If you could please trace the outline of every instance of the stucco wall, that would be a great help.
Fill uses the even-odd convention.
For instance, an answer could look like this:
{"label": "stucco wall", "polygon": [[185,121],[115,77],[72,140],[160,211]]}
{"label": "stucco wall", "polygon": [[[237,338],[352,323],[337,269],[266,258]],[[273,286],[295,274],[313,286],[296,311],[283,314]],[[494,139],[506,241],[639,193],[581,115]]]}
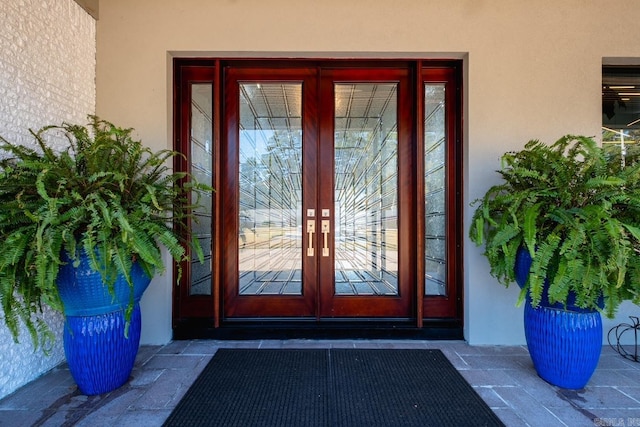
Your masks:
{"label": "stucco wall", "polygon": [[[72,0],[1,0],[0,5],[0,135],[13,142],[32,144],[33,140],[28,131],[29,128],[37,129],[47,124],[58,124],[62,122],[86,123],[86,115],[95,112],[95,21]],[[4,323],[0,325],[0,397],[7,395],[22,385],[54,367],[64,360],[61,334],[63,319],[60,314],[46,310],[46,319],[58,337],[49,356],[34,351],[27,330],[21,332],[19,345],[15,345]]]}
{"label": "stucco wall", "polygon": [[[156,149],[171,147],[171,58],[177,56],[344,57],[447,57],[464,59],[465,73],[465,179],[464,198],[466,207],[498,180],[499,155],[508,150],[521,148],[531,137],[551,141],[566,133],[599,135],[601,122],[601,69],[603,57],[640,58],[640,26],[636,25],[640,10],[637,0],[613,0],[605,2],[578,0],[505,0],[401,1],[377,0],[271,0],[199,1],[113,0],[101,3],[97,32],[97,113],[123,126],[134,127],[144,142]],[[518,293],[515,287],[506,291],[489,276],[489,268],[479,249],[465,239],[465,338],[472,344],[523,344],[522,308],[513,307]],[[171,281],[168,277],[156,278],[143,298],[143,343],[163,343],[170,339]],[[619,317],[623,320],[638,309],[627,304]],[[473,208],[467,207],[464,213],[466,230]],[[605,331],[615,321],[605,322]]]}

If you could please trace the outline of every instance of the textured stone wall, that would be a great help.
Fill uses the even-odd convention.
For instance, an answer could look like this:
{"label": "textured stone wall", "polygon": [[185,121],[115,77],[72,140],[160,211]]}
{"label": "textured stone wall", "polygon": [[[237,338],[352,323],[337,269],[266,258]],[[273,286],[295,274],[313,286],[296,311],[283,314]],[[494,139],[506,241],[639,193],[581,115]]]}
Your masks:
{"label": "textured stone wall", "polygon": [[[0,134],[8,140],[28,145],[34,144],[28,129],[37,129],[45,125],[66,122],[86,124],[88,114],[95,113],[96,21],[72,0],[0,0]],[[63,320],[61,315],[47,310],[46,319],[58,337],[48,357],[40,351],[34,352],[27,330],[21,331],[20,344],[15,344],[1,318],[0,323],[0,398],[9,394],[24,384],[48,371],[64,360],[61,335]],[[59,149],[64,148],[64,139],[51,141]]]}

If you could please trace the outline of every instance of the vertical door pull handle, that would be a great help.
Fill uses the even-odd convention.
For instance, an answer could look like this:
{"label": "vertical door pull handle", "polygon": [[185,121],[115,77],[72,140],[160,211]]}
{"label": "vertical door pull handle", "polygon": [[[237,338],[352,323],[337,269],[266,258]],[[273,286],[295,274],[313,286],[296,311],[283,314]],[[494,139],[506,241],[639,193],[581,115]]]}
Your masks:
{"label": "vertical door pull handle", "polygon": [[330,220],[322,220],[321,223],[321,231],[323,235],[323,245],[322,256],[324,257],[329,257],[328,237],[330,230]]}
{"label": "vertical door pull handle", "polygon": [[309,257],[313,257],[314,255],[313,239],[313,235],[315,232],[315,220],[307,220],[308,245],[307,252],[307,256]]}

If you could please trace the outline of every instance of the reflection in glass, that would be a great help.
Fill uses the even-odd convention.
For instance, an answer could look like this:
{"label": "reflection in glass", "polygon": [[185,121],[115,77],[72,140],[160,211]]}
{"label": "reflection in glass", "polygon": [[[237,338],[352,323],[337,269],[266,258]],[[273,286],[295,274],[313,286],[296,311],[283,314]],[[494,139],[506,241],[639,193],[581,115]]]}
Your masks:
{"label": "reflection in glass", "polygon": [[301,218],[302,202],[301,174],[302,170],[301,83],[240,83],[239,173],[240,193],[238,227],[240,295],[300,295],[302,291],[301,267],[302,239]]}
{"label": "reflection in glass", "polygon": [[397,154],[397,84],[335,84],[335,196],[335,295],[398,295],[398,260],[397,191],[398,187]]}
{"label": "reflection in glass", "polygon": [[[191,89],[191,125],[190,142],[191,156],[190,173],[200,182],[212,186],[212,167],[213,163],[212,148],[213,123],[212,98],[212,84],[192,84]],[[201,196],[200,203],[201,207],[193,212],[197,220],[192,223],[191,231],[200,243],[205,256],[205,262],[201,264],[195,255],[191,260],[190,295],[211,295],[211,259],[212,201],[211,195]]]}
{"label": "reflection in glass", "polygon": [[616,156],[620,156],[620,162],[622,167],[635,162],[640,158],[640,66],[604,66],[602,73],[602,142],[605,150],[610,151]]}
{"label": "reflection in glass", "polygon": [[424,179],[425,191],[425,295],[446,295],[446,225],[445,192],[446,180],[445,109],[445,84],[426,84],[424,93],[425,99],[424,138],[425,151],[424,155],[425,173]]}

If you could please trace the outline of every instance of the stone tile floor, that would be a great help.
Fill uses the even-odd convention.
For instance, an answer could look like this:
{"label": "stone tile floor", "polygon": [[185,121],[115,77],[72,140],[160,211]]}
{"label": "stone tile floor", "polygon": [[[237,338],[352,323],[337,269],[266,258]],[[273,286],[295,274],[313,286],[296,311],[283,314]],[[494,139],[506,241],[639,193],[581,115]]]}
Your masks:
{"label": "stone tile floor", "polygon": [[508,426],[640,426],[640,364],[623,358],[609,347],[605,346],[596,372],[585,389],[576,391],[559,389],[540,379],[533,368],[525,346],[472,346],[460,341],[372,340],[288,340],[232,341],[194,340],[172,342],[164,346],[141,346],[131,380],[118,390],[99,396],[86,396],[79,394],[67,369],[64,364],[23,387],[0,401],[0,426],[160,426],[218,348],[437,348],[442,350],[453,364],[502,420]]}

